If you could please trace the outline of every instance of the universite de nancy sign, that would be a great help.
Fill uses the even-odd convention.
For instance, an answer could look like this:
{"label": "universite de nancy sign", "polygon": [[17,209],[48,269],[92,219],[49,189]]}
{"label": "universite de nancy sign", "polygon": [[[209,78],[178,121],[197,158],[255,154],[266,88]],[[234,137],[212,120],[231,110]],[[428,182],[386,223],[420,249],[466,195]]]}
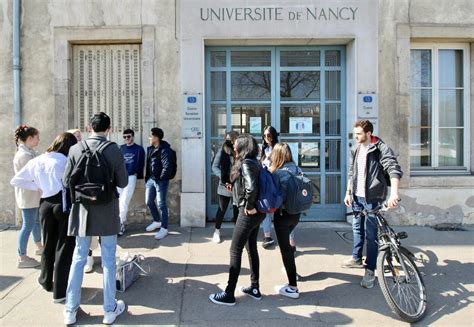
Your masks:
{"label": "universite de nancy sign", "polygon": [[358,7],[345,6],[339,7],[273,7],[242,7],[200,8],[200,20],[208,22],[246,22],[257,21],[261,22],[266,21],[270,22],[273,21],[354,21],[356,18]]}

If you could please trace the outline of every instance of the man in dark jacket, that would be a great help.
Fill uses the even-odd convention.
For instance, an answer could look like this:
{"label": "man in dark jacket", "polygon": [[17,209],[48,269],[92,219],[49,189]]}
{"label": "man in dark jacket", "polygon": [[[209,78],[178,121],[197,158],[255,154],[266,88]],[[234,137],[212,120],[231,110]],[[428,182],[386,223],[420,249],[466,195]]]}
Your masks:
{"label": "man in dark jacket", "polygon": [[367,241],[366,271],[361,283],[361,287],[372,288],[375,282],[374,272],[376,267],[376,262],[378,251],[376,217],[371,215],[364,217],[361,213],[364,209],[371,210],[380,205],[386,198],[388,194],[388,187],[385,175],[389,175],[391,190],[387,203],[390,208],[398,206],[399,196],[399,181],[403,174],[393,151],[380,139],[373,135],[373,124],[367,120],[358,120],[354,126],[354,135],[358,145],[352,155],[348,176],[348,184],[344,202],[347,207],[351,206],[354,214],[353,225],[353,253],[351,258],[343,262],[342,268],[362,268],[362,253],[365,237]]}
{"label": "man in dark jacket", "polygon": [[[163,130],[155,127],[151,129],[151,133],[149,137],[150,147],[147,148],[146,173],[145,177],[146,187],[146,192],[145,196],[147,205],[150,209],[153,220],[151,224],[146,227],[146,231],[152,231],[159,228],[159,231],[154,235],[155,239],[161,239],[167,236],[168,232],[168,210],[166,202],[167,198],[167,192],[169,184],[169,179],[173,177],[173,166],[172,158],[173,154],[169,143],[163,140],[164,134]],[[155,201],[158,196],[158,206],[161,212],[161,218]]]}
{"label": "man in dark jacket", "polygon": [[[110,201],[99,204],[73,203],[69,218],[68,231],[68,236],[76,236],[76,244],[69,276],[64,315],[64,323],[67,325],[76,323],[76,314],[79,307],[84,268],[88,254],[92,236],[100,236],[104,284],[103,294],[104,298],[104,324],[111,324],[125,309],[124,301],[115,299],[116,289],[116,253],[117,235],[120,230],[119,203],[117,193]],[[102,153],[107,163],[113,185],[122,188],[128,185],[128,177],[121,151],[114,143],[104,148]],[[101,112],[94,115],[91,119],[92,134],[86,141],[88,148],[93,152],[105,141],[111,127],[110,117]],[[71,176],[77,163],[83,152],[83,144],[79,143],[70,149],[63,180],[64,187],[70,188]]]}

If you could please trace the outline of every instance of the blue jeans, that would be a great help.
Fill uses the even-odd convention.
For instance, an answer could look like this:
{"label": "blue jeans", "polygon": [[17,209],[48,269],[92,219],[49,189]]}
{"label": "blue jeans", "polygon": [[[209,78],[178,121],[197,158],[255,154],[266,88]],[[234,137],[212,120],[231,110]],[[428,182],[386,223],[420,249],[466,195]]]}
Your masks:
{"label": "blue jeans", "polygon": [[262,223],[262,227],[264,234],[268,234],[271,233],[272,227],[272,220],[273,214],[266,214],[265,218]]}
{"label": "blue jeans", "polygon": [[[167,229],[168,227],[168,210],[166,202],[167,196],[167,192],[169,184],[169,180],[159,181],[155,181],[150,178],[146,183],[146,188],[145,199],[146,203],[149,208],[154,221],[157,222],[161,222],[161,227]],[[158,196],[158,207],[155,201]],[[160,213],[157,208],[159,208],[161,212],[161,220],[160,217]]]}
{"label": "blue jeans", "polygon": [[22,225],[21,229],[19,233],[18,246],[18,256],[25,256],[27,252],[27,245],[29,238],[31,232],[33,235],[33,239],[35,243],[41,242],[41,228],[39,220],[39,216],[38,212],[39,208],[30,208],[26,209],[21,209],[22,215]]}
{"label": "blue jeans", "polygon": [[358,260],[362,259],[362,254],[364,243],[364,237],[367,241],[366,264],[368,270],[375,271],[378,252],[378,244],[377,235],[378,231],[376,217],[372,215],[366,217],[361,214],[362,209],[371,210],[377,206],[378,206],[378,203],[367,203],[364,197],[356,197],[352,203],[352,208],[354,215],[352,227],[353,229],[353,251],[352,255],[353,259]]}
{"label": "blue jeans", "polygon": [[[75,312],[79,308],[81,296],[81,289],[86,261],[88,255],[92,236],[85,237],[76,237],[76,244],[69,276],[66,298],[65,310],[69,312]],[[115,310],[116,302],[115,298],[116,292],[116,255],[117,235],[110,236],[100,236],[101,253],[103,272],[103,292],[104,302],[103,306],[104,312],[111,312]]]}

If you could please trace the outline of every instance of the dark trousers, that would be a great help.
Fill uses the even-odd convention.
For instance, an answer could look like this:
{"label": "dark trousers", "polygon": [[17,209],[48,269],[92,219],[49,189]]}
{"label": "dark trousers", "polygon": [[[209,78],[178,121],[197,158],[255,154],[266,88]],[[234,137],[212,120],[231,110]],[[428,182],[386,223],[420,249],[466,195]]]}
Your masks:
{"label": "dark trousers", "polygon": [[41,272],[38,281],[46,291],[53,290],[53,299],[58,299],[66,297],[66,292],[70,268],[75,245],[75,237],[67,237],[68,215],[63,213],[62,204],[62,195],[59,193],[48,198],[41,199],[40,204],[39,213],[42,229],[44,245],[44,251],[41,260]]}
{"label": "dark trousers", "polygon": [[[220,229],[224,218],[225,213],[229,204],[229,202],[233,199],[230,197],[225,196],[221,195],[218,195],[219,201],[219,206],[216,215],[215,227],[216,229]],[[238,214],[239,214],[239,210],[237,206],[233,205],[233,215],[232,222],[236,222]]]}
{"label": "dark trousers", "polygon": [[257,238],[259,230],[259,227],[265,216],[265,214],[258,213],[255,215],[249,216],[245,215],[243,208],[239,208],[239,213],[234,230],[230,250],[230,263],[228,284],[225,291],[229,294],[234,294],[241,268],[241,263],[243,248],[245,247],[247,251],[249,259],[251,276],[251,285],[254,287],[259,288],[259,258],[257,248]]}
{"label": "dark trousers", "polygon": [[300,214],[290,214],[284,210],[277,210],[274,215],[274,227],[280,250],[284,266],[287,274],[288,280],[288,284],[295,287],[297,286],[296,275],[296,267],[295,262],[294,253],[289,242],[289,236],[299,222]]}

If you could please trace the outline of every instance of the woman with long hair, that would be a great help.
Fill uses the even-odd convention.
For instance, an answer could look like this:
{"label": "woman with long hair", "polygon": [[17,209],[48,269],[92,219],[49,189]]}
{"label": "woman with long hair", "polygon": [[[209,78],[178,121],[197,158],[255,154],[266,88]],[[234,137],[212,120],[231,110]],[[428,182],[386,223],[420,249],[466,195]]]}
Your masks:
{"label": "woman with long hair", "polygon": [[[18,244],[18,268],[33,268],[41,265],[38,261],[31,257],[27,256],[27,246],[29,237],[32,232],[33,240],[37,246],[36,254],[41,255],[43,248],[41,240],[41,229],[39,221],[38,211],[40,199],[40,192],[36,190],[35,191],[27,190],[21,188],[15,187],[15,197],[17,205],[20,209],[22,214],[22,226],[19,233]],[[13,160],[13,165],[15,174],[19,172],[27,163],[38,155],[34,148],[38,146],[39,142],[39,132],[36,128],[22,124],[17,127],[15,131],[15,142],[17,147],[17,151]]]}
{"label": "woman with long hair", "polygon": [[68,278],[75,244],[75,237],[67,237],[68,216],[63,205],[63,188],[62,179],[66,165],[69,148],[78,142],[73,134],[65,132],[57,136],[53,142],[47,149],[45,153],[28,162],[13,178],[10,183],[17,187],[34,191],[41,191],[41,198],[39,212],[44,239],[44,249],[41,261],[41,273],[38,281],[46,291],[53,291],[53,302],[58,303],[65,301]]}
{"label": "woman with long hair", "polygon": [[225,305],[235,305],[235,297],[234,295],[241,267],[241,263],[243,248],[245,247],[248,253],[251,273],[251,285],[240,289],[241,292],[255,299],[259,300],[262,296],[259,290],[259,259],[257,247],[257,238],[260,224],[263,220],[265,215],[257,211],[256,206],[256,202],[258,197],[259,183],[259,175],[260,167],[256,158],[258,153],[258,144],[252,136],[248,135],[241,135],[236,140],[234,144],[234,148],[236,160],[231,170],[230,179],[232,186],[233,197],[234,201],[238,206],[239,212],[233,234],[230,250],[230,263],[228,284],[225,291],[209,295],[209,298],[213,303]]}
{"label": "woman with long hair", "polygon": [[[220,150],[218,150],[212,164],[212,171],[219,179],[217,191],[219,202],[219,206],[216,213],[215,228],[213,236],[213,241],[216,243],[221,243],[220,230],[223,219],[228,206],[232,198],[230,176],[231,168],[234,162],[234,151],[233,146],[238,134],[236,131],[230,131],[226,133],[225,140]],[[233,221],[236,221],[238,213],[238,209],[236,205],[232,205],[233,209]]]}
{"label": "woman with long hair", "polygon": [[[260,161],[263,167],[268,169],[271,164],[271,155],[273,147],[279,142],[278,137],[278,133],[273,126],[265,126],[263,134],[262,149],[260,159]],[[270,247],[276,243],[271,236],[272,222],[272,218],[273,214],[267,214],[262,224],[262,228],[264,233],[264,236],[262,245],[265,249]]]}
{"label": "woman with long hair", "polygon": [[[276,286],[275,289],[279,294],[295,299],[299,297],[299,292],[297,286],[297,277],[294,252],[289,239],[291,233],[299,222],[300,214],[292,214],[288,213],[283,206],[274,213],[274,226],[282,258],[288,279],[288,284],[280,286]],[[276,177],[277,185],[281,191],[284,204],[288,193],[288,181],[292,174],[296,175],[301,173],[299,167],[294,163],[291,150],[287,143],[277,143],[273,149],[271,156],[271,163],[270,170]]]}

